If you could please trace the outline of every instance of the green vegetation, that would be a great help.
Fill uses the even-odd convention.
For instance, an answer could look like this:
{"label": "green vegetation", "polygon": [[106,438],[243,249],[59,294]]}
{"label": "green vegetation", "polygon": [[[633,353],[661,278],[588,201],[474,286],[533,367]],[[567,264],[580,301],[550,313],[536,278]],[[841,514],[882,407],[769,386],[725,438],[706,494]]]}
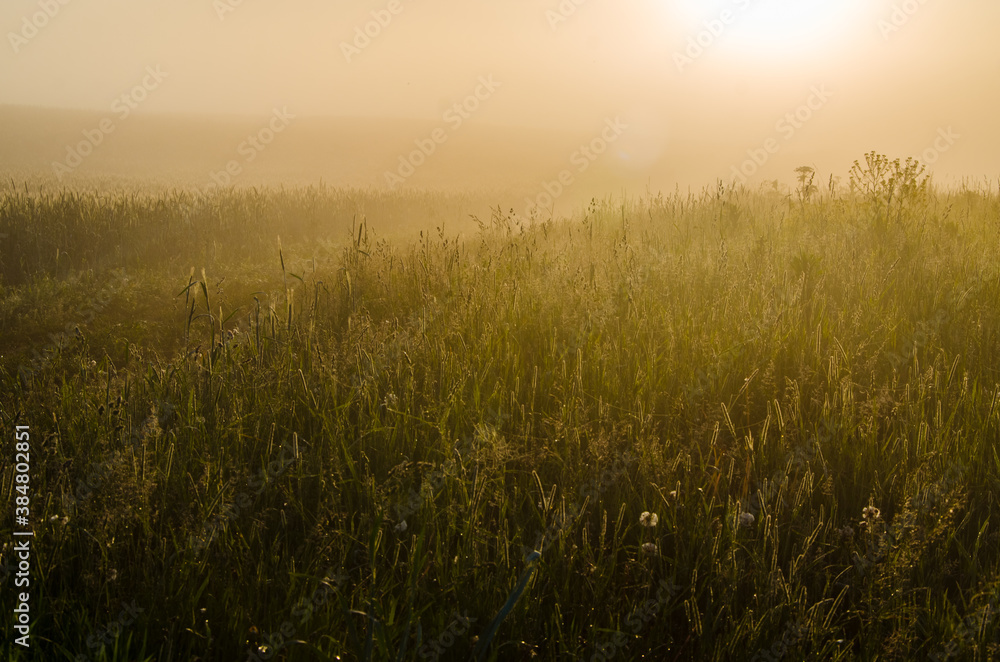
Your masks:
{"label": "green vegetation", "polygon": [[[814,172],[802,170],[798,194],[722,187],[701,194],[595,201],[574,220],[524,220],[499,208],[456,237],[471,202],[454,198],[323,190],[227,192],[202,201],[184,195],[40,194],[10,188],[0,195],[0,414],[5,468],[14,455],[13,426],[31,425],[33,650],[48,660],[469,660],[633,660],[829,660],[998,659],[1000,547],[997,499],[1000,476],[1000,195],[995,191],[938,191],[912,166],[871,155],[852,169],[850,190],[812,185]],[[428,228],[413,238],[379,239],[378,227],[396,228],[408,210]],[[4,574],[2,646],[13,650],[11,578]],[[0,523],[4,568],[14,563],[11,517]],[[3,502],[14,503],[13,472],[0,475]]]}

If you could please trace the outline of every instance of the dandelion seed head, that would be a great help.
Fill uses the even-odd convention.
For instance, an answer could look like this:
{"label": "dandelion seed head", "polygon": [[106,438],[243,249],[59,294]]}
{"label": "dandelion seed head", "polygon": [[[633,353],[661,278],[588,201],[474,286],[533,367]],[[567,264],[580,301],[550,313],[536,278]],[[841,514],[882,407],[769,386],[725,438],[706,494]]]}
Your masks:
{"label": "dandelion seed head", "polygon": [[643,527],[651,528],[657,526],[658,522],[658,516],[656,513],[652,513],[645,511],[640,515],[639,522]]}
{"label": "dandelion seed head", "polygon": [[649,542],[642,544],[642,551],[646,554],[652,556],[658,554],[658,548],[656,544]]}
{"label": "dandelion seed head", "polygon": [[755,517],[752,513],[744,512],[739,515],[739,522],[740,526],[747,527],[751,526],[755,521]]}
{"label": "dandelion seed head", "polygon": [[881,518],[881,514],[879,509],[873,506],[869,506],[864,508],[862,512],[862,516],[865,521],[876,521]]}

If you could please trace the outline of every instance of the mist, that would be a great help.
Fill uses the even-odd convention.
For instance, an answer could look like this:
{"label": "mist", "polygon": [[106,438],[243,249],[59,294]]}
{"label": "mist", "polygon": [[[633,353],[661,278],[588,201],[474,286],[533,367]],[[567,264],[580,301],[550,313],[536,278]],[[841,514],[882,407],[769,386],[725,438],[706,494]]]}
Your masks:
{"label": "mist", "polygon": [[[719,180],[743,183],[790,182],[798,165],[811,165],[824,178],[845,176],[852,162],[870,151],[920,159],[939,184],[996,177],[1000,135],[991,114],[1000,93],[990,82],[1000,66],[1000,48],[990,32],[1000,19],[996,3],[715,1],[539,2],[359,2],[349,6],[303,1],[278,6],[252,1],[101,3],[18,0],[0,9],[8,46],[0,63],[0,169],[63,184],[95,177],[143,178],[195,188],[224,183],[227,166],[231,184],[325,182],[336,185],[440,188],[513,187],[530,197],[555,181],[568,193],[583,181],[590,192],[704,186]],[[271,137],[265,129],[276,112],[288,121]],[[610,142],[600,134],[609,122],[623,128]],[[242,148],[263,130],[260,147]],[[591,145],[601,153],[576,158]]]}

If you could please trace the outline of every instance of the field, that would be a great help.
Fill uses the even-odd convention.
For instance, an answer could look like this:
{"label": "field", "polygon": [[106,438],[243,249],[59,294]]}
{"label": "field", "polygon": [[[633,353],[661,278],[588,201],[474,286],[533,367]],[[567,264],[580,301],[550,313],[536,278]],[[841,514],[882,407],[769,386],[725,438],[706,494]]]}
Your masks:
{"label": "field", "polygon": [[[4,467],[26,448],[29,481],[0,475],[0,498],[29,510],[31,652],[13,646],[21,524],[6,516],[0,524],[4,659],[87,660],[1000,660],[1000,523],[995,519],[1000,480],[1000,190],[984,186],[939,190],[914,166],[868,153],[844,185],[815,183],[804,169],[797,189],[732,187],[595,200],[571,218],[524,217],[471,196],[366,190],[237,188],[202,197],[177,191],[37,190],[12,182],[0,190],[0,416]],[[28,426],[28,442],[15,442],[15,426]]]}

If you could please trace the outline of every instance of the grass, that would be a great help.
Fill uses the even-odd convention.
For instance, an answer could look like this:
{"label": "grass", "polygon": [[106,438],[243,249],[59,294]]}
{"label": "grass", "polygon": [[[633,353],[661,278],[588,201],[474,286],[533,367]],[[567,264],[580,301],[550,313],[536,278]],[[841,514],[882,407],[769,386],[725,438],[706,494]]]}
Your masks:
{"label": "grass", "polygon": [[[321,189],[229,191],[192,205],[184,194],[32,193],[11,186],[0,201],[2,295],[0,299],[0,416],[5,427],[31,425],[32,642],[47,660],[395,660],[790,659],[830,660],[997,659],[999,429],[1000,425],[1000,193],[984,190],[937,191],[913,169],[868,154],[852,190],[782,192],[720,186],[700,194],[597,201],[569,220],[523,219],[499,209],[459,237],[442,228],[459,226],[468,199]],[[426,230],[412,238],[379,239],[379,221],[392,233],[407,208]],[[12,659],[33,659],[12,645],[13,592],[3,592],[4,642]],[[1,525],[4,568],[14,562],[10,518]],[[0,493],[10,503],[15,497],[13,473],[2,473]],[[639,523],[645,510],[658,514],[656,527]],[[12,435],[4,435],[4,457],[14,457]]]}

